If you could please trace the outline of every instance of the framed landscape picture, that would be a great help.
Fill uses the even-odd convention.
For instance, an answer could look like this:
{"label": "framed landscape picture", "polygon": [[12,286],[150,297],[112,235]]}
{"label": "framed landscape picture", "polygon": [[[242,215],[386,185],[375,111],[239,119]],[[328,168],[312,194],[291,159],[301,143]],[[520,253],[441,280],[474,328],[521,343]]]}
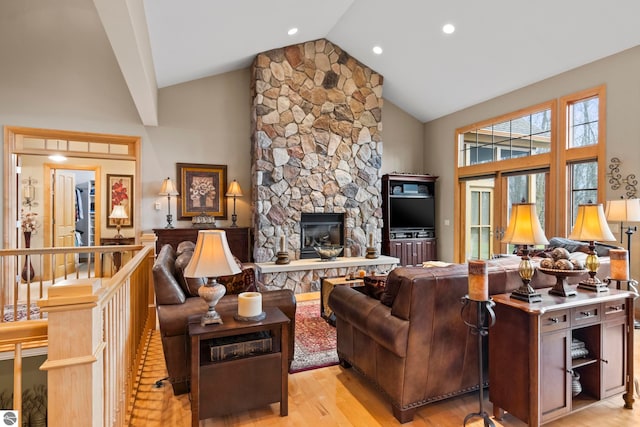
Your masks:
{"label": "framed landscape picture", "polygon": [[119,205],[123,206],[128,218],[121,220],[121,227],[133,227],[133,203],[134,199],[133,192],[134,179],[133,175],[125,175],[107,174],[107,214],[107,228],[115,228],[117,220],[109,218],[114,206]]}
{"label": "framed landscape picture", "polygon": [[226,187],[226,181],[227,169],[226,165],[191,164],[183,163],[177,163],[177,182],[179,194],[179,201],[177,209],[177,215],[180,220],[190,219],[203,213],[218,219],[227,219],[226,204],[224,198],[224,194]]}

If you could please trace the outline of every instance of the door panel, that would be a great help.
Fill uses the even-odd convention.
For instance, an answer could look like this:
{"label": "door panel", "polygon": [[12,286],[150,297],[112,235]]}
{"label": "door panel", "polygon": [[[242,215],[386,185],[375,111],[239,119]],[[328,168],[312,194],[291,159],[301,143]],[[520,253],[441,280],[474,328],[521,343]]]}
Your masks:
{"label": "door panel", "polygon": [[[71,247],[75,246],[75,215],[76,211],[75,188],[75,176],[71,174],[66,174],[56,170],[54,178],[53,211],[54,215],[53,242],[53,247]],[[62,277],[70,273],[75,272],[75,254],[55,255],[55,277]]]}

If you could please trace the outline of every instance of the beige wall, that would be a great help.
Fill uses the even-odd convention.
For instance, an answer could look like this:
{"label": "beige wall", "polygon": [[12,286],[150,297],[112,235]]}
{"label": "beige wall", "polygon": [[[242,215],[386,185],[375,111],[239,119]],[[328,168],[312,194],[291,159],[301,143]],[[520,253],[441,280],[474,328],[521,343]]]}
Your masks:
{"label": "beige wall", "polygon": [[[425,170],[440,177],[439,181],[438,220],[439,253],[441,260],[453,260],[453,199],[454,133],[456,128],[467,125],[588,88],[604,84],[607,88],[607,160],[613,157],[620,157],[623,162],[621,169],[623,175],[633,174],[640,177],[640,150],[638,141],[640,133],[640,46],[550,78],[521,89],[425,124],[425,151],[424,160]],[[640,254],[640,237],[637,232],[633,237],[632,252],[634,271],[634,277],[638,277]],[[608,186],[607,191],[607,199],[619,198],[624,192],[614,191]],[[451,226],[444,226],[445,219],[451,221]]]}
{"label": "beige wall", "polygon": [[[0,126],[8,125],[141,136],[142,140],[140,230],[165,227],[168,200],[158,194],[163,179],[168,176],[175,179],[177,162],[192,163],[225,164],[228,168],[228,179],[238,179],[246,195],[237,201],[238,225],[247,226],[250,220],[250,163],[249,70],[245,69],[161,89],[158,94],[160,126],[146,127],[142,125],[96,12],[92,0],[59,0],[52,4],[38,0],[0,3],[0,51],[4,60],[0,72]],[[422,171],[423,124],[387,101],[383,109],[384,137],[383,171]],[[232,204],[229,200],[229,221],[219,221],[218,225],[229,225]],[[190,222],[178,221],[177,226],[188,227]],[[175,200],[172,200],[172,214],[176,214]],[[160,202],[161,210],[154,210],[155,202]]]}

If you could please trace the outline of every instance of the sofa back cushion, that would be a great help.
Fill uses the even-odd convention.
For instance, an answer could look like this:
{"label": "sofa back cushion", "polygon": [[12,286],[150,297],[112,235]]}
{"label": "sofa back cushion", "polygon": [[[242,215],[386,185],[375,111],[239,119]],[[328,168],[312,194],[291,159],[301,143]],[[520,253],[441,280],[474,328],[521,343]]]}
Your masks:
{"label": "sofa back cushion", "polygon": [[175,252],[170,244],[167,244],[162,247],[153,266],[152,271],[154,282],[154,287],[156,295],[156,301],[158,305],[183,304],[186,299],[185,294],[175,277]]}

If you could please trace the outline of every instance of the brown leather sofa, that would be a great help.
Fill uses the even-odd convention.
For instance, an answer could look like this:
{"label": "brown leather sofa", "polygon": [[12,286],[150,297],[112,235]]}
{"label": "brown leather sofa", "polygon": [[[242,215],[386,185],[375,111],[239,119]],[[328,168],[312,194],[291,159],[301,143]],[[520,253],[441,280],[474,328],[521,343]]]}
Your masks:
{"label": "brown leather sofa", "polygon": [[[157,312],[163,348],[168,374],[175,395],[186,393],[189,389],[190,363],[187,324],[188,317],[195,314],[204,314],[207,310],[207,305],[196,293],[203,279],[185,279],[182,275],[182,270],[186,265],[192,254],[193,242],[182,242],[176,250],[169,244],[163,245],[152,268],[156,298]],[[254,266],[249,263],[240,263],[243,271],[237,275],[217,279],[227,287],[227,294],[219,301],[217,308],[222,309],[229,306],[237,306],[237,293],[258,290]],[[294,358],[294,350],[296,299],[291,290],[275,290],[262,293],[263,307],[279,307],[290,320],[289,325],[289,365]]]}
{"label": "brown leather sofa", "polygon": [[[456,264],[446,267],[433,268],[399,267],[390,272],[383,290],[374,289],[364,293],[349,287],[336,287],[329,296],[329,305],[336,315],[337,339],[337,351],[342,366],[347,368],[352,366],[381,390],[391,403],[394,416],[402,423],[411,421],[417,409],[429,403],[478,389],[479,383],[478,367],[477,334],[473,336],[461,318],[461,300],[468,292],[468,265]],[[489,295],[510,292],[522,284],[518,271],[519,257],[514,256],[488,261]],[[552,287],[556,278],[537,271],[531,283],[534,288]],[[603,278],[609,274],[608,259],[602,259],[598,277]],[[488,365],[485,351],[484,370]],[[572,279],[577,282],[581,277]]]}

